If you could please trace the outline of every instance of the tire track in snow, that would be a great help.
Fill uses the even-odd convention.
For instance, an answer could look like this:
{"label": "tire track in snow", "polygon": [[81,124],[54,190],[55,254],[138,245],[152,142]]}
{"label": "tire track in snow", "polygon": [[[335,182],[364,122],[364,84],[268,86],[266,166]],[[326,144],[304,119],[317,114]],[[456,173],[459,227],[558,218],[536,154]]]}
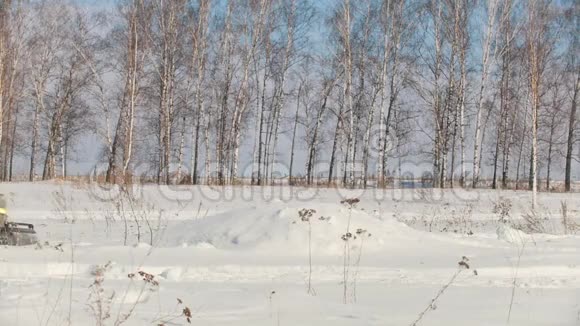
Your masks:
{"label": "tire track in snow", "polygon": [[[227,282],[250,283],[261,282],[304,283],[308,274],[308,266],[257,266],[237,265],[195,266],[180,265],[170,266],[160,266],[146,265],[139,267],[129,265],[113,264],[111,269],[105,273],[106,278],[118,280],[127,279],[127,274],[140,270],[155,275],[164,282]],[[358,270],[358,283],[391,283],[413,285],[440,285],[445,283],[456,270],[452,268],[426,268],[422,269],[367,267],[361,266]],[[69,277],[72,270],[75,277],[90,280],[97,265],[75,263],[73,267],[70,263],[48,263],[44,264],[24,263],[10,263],[2,262],[0,266],[0,277],[5,283],[13,280]],[[572,266],[546,266],[538,265],[520,267],[518,271],[518,283],[520,287],[539,288],[580,288],[579,269]],[[467,270],[460,275],[454,284],[455,286],[512,287],[515,270],[509,267],[483,267],[478,269],[478,276],[473,275],[472,270]],[[335,265],[313,266],[313,283],[340,283],[343,278],[343,266]]]}

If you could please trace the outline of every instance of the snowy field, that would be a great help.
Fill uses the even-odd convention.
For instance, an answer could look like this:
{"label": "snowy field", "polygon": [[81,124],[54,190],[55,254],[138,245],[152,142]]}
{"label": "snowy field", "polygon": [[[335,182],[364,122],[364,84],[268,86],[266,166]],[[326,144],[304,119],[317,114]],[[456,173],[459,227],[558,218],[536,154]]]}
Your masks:
{"label": "snowy field", "polygon": [[[100,186],[14,183],[0,185],[0,191],[8,196],[10,219],[35,224],[40,245],[24,247],[0,247],[0,325],[189,325],[209,325],[411,325],[418,320],[417,325],[580,325],[580,194],[539,194],[540,209],[531,213],[529,192],[500,191],[363,190],[311,189],[283,187],[167,187],[149,186],[134,188],[132,197]],[[358,204],[340,203],[348,198],[359,198]],[[316,210],[308,216],[300,215],[302,209]]]}

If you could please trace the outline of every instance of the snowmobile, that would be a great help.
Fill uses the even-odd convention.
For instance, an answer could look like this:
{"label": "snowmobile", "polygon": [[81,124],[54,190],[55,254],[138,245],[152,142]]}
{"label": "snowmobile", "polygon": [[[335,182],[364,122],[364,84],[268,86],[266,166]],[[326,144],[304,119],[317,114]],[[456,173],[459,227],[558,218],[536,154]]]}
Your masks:
{"label": "snowmobile", "polygon": [[35,244],[37,243],[37,239],[36,232],[32,224],[24,223],[4,222],[0,227],[0,245],[19,246],[23,246]]}
{"label": "snowmobile", "polygon": [[8,222],[7,201],[4,194],[0,193],[0,245],[21,246],[36,244],[37,242],[36,232],[32,224]]}

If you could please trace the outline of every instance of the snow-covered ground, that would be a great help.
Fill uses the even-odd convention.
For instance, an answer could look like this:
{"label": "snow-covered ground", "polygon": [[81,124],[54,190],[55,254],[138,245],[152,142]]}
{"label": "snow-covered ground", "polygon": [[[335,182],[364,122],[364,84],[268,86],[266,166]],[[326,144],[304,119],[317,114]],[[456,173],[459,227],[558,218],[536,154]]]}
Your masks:
{"label": "snow-covered ground", "polygon": [[[312,189],[281,187],[135,187],[132,200],[115,190],[96,185],[12,183],[0,185],[0,191],[8,196],[10,217],[13,221],[34,223],[41,243],[34,247],[0,247],[0,325],[186,325],[189,313],[191,325],[412,325],[437,297],[417,325],[580,325],[580,236],[574,225],[580,223],[580,196],[576,194],[540,194],[540,207],[532,217],[529,192],[444,190],[365,190]],[[525,216],[534,218],[545,233],[526,234],[513,227],[526,228]],[[562,224],[562,201],[567,203],[568,228]],[[305,222],[299,214],[303,208],[317,211]],[[356,197],[361,201],[352,208],[341,200]],[[458,265],[465,255],[469,269]],[[346,241],[342,240],[348,229],[352,236]]]}

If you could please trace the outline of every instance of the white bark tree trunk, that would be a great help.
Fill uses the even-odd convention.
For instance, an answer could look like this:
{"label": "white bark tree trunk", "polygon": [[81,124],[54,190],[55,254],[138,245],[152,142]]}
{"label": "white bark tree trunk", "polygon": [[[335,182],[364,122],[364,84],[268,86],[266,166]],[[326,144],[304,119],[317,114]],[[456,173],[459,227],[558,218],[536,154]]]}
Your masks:
{"label": "white bark tree trunk", "polygon": [[472,184],[472,188],[477,188],[479,180],[481,163],[480,162],[481,130],[481,121],[487,81],[491,63],[490,61],[495,55],[491,55],[492,47],[494,40],[495,33],[494,29],[495,21],[495,17],[497,9],[497,4],[498,0],[487,0],[487,21],[482,52],[482,69],[477,103],[475,132],[474,143],[473,177]]}

